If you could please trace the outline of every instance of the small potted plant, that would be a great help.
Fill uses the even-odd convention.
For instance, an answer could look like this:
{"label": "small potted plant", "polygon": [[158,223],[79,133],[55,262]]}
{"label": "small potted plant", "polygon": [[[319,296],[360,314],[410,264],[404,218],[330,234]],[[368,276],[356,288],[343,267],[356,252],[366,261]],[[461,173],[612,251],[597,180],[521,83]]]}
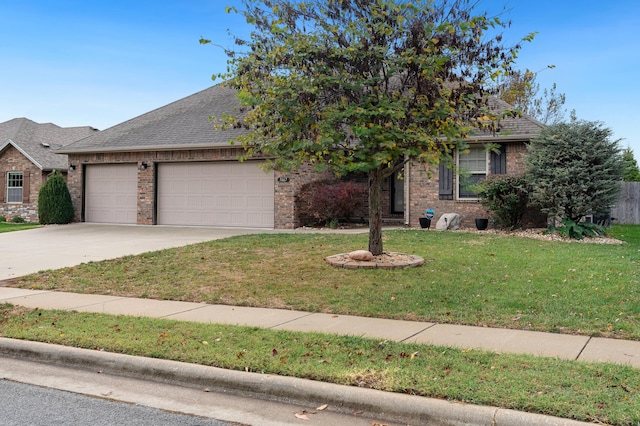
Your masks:
{"label": "small potted plant", "polygon": [[430,227],[431,221],[434,217],[435,211],[431,209],[427,209],[425,212],[425,217],[420,217],[419,219],[420,225],[422,229],[429,229]]}

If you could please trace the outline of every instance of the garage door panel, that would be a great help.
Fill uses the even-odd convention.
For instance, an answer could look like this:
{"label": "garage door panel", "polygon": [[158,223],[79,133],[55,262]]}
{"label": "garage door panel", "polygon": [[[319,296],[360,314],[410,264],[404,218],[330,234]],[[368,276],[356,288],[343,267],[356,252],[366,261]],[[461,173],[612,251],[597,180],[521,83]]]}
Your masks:
{"label": "garage door panel", "polygon": [[273,172],[265,173],[259,168],[260,162],[213,162],[209,163],[167,163],[158,165],[158,224],[252,227],[272,228],[274,223],[274,179]]}
{"label": "garage door panel", "polygon": [[85,171],[85,181],[86,185],[85,192],[85,218],[86,222],[109,223],[124,223],[133,224],[137,223],[137,164],[97,164],[95,165],[87,165]]}

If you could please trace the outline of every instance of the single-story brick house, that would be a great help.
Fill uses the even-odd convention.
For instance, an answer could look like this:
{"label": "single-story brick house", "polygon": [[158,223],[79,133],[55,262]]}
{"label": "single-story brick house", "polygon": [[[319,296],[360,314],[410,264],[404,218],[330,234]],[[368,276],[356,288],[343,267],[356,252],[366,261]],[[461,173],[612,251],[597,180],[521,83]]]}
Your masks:
{"label": "single-story brick house", "polygon": [[[68,155],[69,167],[68,183],[78,221],[156,225],[191,225],[290,229],[303,225],[298,213],[298,194],[303,187],[311,182],[328,178],[304,167],[294,172],[265,172],[259,167],[265,160],[258,158],[242,162],[236,161],[243,148],[229,143],[245,129],[216,130],[209,117],[220,117],[226,113],[237,113],[239,106],[235,91],[223,85],[217,85],[102,131],[58,150]],[[410,164],[405,168],[403,179],[391,179],[385,191],[386,219],[414,227],[419,226],[419,219],[429,207],[438,213],[457,212],[463,216],[463,224],[471,226],[474,217],[487,215],[476,199],[457,186],[458,177],[453,169],[442,167],[427,174],[424,165]],[[469,140],[469,152],[456,153],[456,163],[471,172],[472,178],[479,179],[491,173],[517,174],[523,170],[522,155],[525,151],[525,144],[541,130],[543,125],[528,117],[505,119],[498,135],[483,135]],[[488,153],[482,145],[487,142],[501,143],[501,154]]]}
{"label": "single-story brick house", "polygon": [[0,189],[0,214],[8,219],[18,215],[28,222],[38,222],[37,204],[39,189],[53,171],[59,171],[66,175],[68,166],[67,155],[57,155],[54,150],[91,135],[98,131],[90,126],[80,127],[63,128],[51,123],[40,124],[25,118],[16,118],[0,124]]}

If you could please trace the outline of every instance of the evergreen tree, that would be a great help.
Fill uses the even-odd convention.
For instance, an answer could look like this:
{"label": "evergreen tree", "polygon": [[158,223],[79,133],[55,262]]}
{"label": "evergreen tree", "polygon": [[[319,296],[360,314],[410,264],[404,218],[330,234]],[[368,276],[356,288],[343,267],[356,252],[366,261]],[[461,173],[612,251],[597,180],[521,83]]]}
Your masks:
{"label": "evergreen tree", "polygon": [[60,172],[54,172],[40,189],[38,197],[38,210],[39,222],[42,224],[65,224],[73,221],[74,213],[71,197],[66,183],[63,176]]}
{"label": "evergreen tree", "polygon": [[623,180],[626,182],[635,182],[640,181],[640,169],[634,157],[633,151],[629,147],[623,151],[622,155],[623,165]]}
{"label": "evergreen tree", "polygon": [[568,123],[560,123],[550,126],[543,130],[539,136],[531,141],[526,161],[527,165],[527,179],[531,187],[530,198],[540,206],[542,211],[552,217],[578,222],[584,215],[606,213],[617,200],[620,190],[619,182],[622,178],[622,160],[617,140],[610,140],[612,131],[598,122],[576,121]]}

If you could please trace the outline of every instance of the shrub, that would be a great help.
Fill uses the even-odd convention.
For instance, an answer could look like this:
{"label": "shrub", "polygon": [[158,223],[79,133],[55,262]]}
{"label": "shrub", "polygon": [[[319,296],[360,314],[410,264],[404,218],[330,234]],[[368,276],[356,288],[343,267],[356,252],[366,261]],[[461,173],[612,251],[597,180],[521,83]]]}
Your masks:
{"label": "shrub", "polygon": [[1,217],[0,215],[0,222],[6,222],[7,220],[7,218],[6,217],[2,215]]}
{"label": "shrub", "polygon": [[70,223],[73,219],[74,215],[71,197],[67,186],[62,174],[58,172],[54,172],[40,189],[38,197],[38,210],[39,222],[42,224],[63,224]]}
{"label": "shrub", "polygon": [[308,185],[300,191],[299,202],[300,200],[300,216],[305,220],[311,220],[317,225],[327,225],[336,226],[340,219],[348,219],[355,216],[364,206],[365,193],[366,189],[361,185],[355,182],[349,181],[333,182],[335,181],[320,181]]}
{"label": "shrub", "polygon": [[531,188],[530,196],[532,201],[539,205],[542,211],[552,218],[568,219],[577,224],[584,215],[608,213],[612,204],[616,203],[621,187],[619,183],[622,178],[623,163],[617,140],[611,140],[612,131],[598,122],[580,121],[575,120],[569,123],[559,123],[545,128],[538,137],[533,139],[529,146],[529,153],[526,158],[527,168],[527,180]]}
{"label": "shrub", "polygon": [[25,223],[25,219],[20,216],[14,216],[11,218],[11,222],[14,223],[18,224],[21,223]]}
{"label": "shrub", "polygon": [[479,185],[479,190],[478,194],[481,204],[487,208],[492,214],[497,226],[501,228],[511,230],[522,227],[522,219],[527,210],[529,189],[525,178],[521,176],[492,175]]}

